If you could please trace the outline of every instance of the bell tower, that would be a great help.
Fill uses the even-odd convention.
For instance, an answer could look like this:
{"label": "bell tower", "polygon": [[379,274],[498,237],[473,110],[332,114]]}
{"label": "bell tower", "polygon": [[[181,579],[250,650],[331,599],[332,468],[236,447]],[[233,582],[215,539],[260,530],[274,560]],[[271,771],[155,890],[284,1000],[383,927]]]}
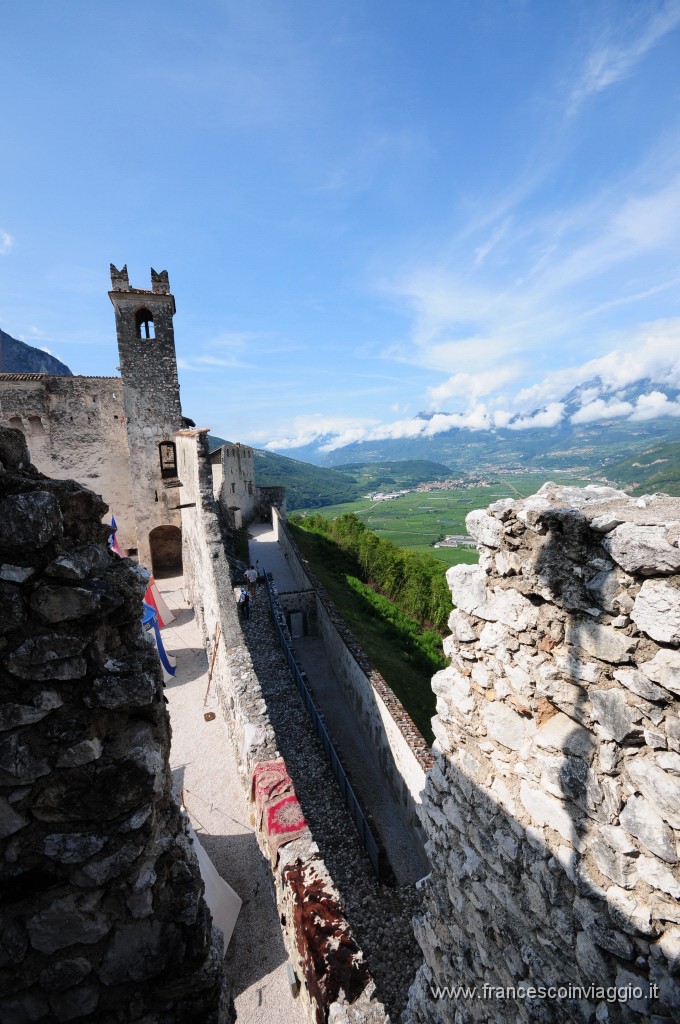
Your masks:
{"label": "bell tower", "polygon": [[181,514],[176,509],[180,484],[177,478],[174,433],[182,427],[182,418],[174,339],[173,317],[176,310],[174,296],[170,293],[168,272],[151,270],[151,290],[131,288],[126,265],[120,271],[111,264],[111,290],[109,296],[114,307],[130,459],[130,471],[136,522],[139,561],[157,573],[175,568],[181,572]]}

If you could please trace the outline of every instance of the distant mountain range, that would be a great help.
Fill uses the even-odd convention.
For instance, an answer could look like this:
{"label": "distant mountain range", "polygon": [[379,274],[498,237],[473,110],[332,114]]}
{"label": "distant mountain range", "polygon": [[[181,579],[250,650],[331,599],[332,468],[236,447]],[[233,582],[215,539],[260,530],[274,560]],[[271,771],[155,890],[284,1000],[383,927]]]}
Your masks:
{"label": "distant mountain range", "polygon": [[12,337],[0,329],[0,373],[43,373],[53,375],[73,375],[71,370],[61,361],[44,351]]}
{"label": "distant mountain range", "polygon": [[[321,449],[333,439],[323,438],[303,447],[285,450],[288,456],[321,466],[338,468],[346,464],[422,459],[444,464],[455,473],[476,473],[480,471],[538,471],[547,473],[569,470],[605,475],[609,465],[634,456],[656,444],[680,441],[680,416],[658,416],[654,418],[630,418],[631,412],[645,408],[645,415],[663,405],[663,395],[670,404],[680,401],[680,390],[645,379],[615,390],[597,377],[574,388],[559,401],[564,408],[556,426],[512,428],[513,419],[506,428],[475,430],[457,427],[432,435],[355,442],[326,452]],[[434,414],[419,413],[415,419],[427,423]],[[543,410],[523,416],[524,423]]]}

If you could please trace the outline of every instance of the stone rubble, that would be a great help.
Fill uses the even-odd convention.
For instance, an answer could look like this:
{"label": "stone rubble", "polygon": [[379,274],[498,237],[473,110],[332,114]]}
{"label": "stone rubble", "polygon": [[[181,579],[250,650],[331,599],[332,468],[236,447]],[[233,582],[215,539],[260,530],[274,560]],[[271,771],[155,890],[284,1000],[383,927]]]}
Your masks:
{"label": "stone rubble", "polygon": [[[452,663],[432,680],[437,699],[435,766],[429,774],[421,812],[432,869],[424,888],[424,911],[416,918],[416,932],[426,960],[410,993],[404,1024],[470,1024],[474,1021],[517,1022],[676,1020],[680,1018],[680,649],[680,500],[657,495],[635,500],[609,487],[567,488],[547,483],[534,497],[500,502],[467,516],[467,529],[479,543],[479,566],[456,566],[447,573],[455,606],[445,647]],[[550,999],[534,995],[483,996],[483,986],[581,986],[585,991]],[[479,986],[477,997],[436,997],[430,986]],[[639,990],[618,1002],[588,988],[627,985]]]}

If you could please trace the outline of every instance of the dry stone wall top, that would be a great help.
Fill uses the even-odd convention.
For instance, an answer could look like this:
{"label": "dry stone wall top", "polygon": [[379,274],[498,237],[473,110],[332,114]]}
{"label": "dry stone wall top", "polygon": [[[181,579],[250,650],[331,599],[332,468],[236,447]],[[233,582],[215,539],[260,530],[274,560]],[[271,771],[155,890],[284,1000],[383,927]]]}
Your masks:
{"label": "dry stone wall top", "polygon": [[[426,885],[425,910],[415,927],[427,961],[414,984],[405,1020],[410,1024],[480,1021],[597,1021],[672,1020],[680,1016],[680,708],[680,500],[657,495],[635,500],[608,487],[567,488],[548,483],[531,499],[499,502],[466,518],[480,550],[479,566],[457,566],[447,572],[455,607],[445,648],[452,662],[432,680],[437,699],[435,766],[429,775],[422,813],[433,870]],[[437,994],[433,986],[477,986],[475,995]]]}

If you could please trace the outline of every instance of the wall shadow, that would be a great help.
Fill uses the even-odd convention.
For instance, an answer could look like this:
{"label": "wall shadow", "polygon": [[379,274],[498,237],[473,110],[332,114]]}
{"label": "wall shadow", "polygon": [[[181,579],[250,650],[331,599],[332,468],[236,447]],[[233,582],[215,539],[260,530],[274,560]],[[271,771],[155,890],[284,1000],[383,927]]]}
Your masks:
{"label": "wall shadow", "polygon": [[[549,847],[537,828],[522,825],[518,816],[536,821],[504,781],[497,800],[483,787],[503,778],[503,771],[485,753],[482,764],[464,742],[475,733],[457,717],[454,721],[463,743],[451,753],[437,757],[448,784],[444,790],[428,779],[425,808],[433,811],[428,829],[434,862],[448,867],[429,876],[425,897],[429,917],[441,919],[452,940],[434,948],[406,1018],[409,1024],[456,1021],[513,1023],[518,1020],[537,1022],[667,1022],[680,1019],[680,985],[656,941],[680,916],[670,905],[664,917],[652,897],[665,895],[650,885],[652,892],[635,887],[635,862],[652,851],[631,841],[618,851],[602,839],[603,829],[617,825],[625,796],[620,785],[602,786],[620,772],[603,761],[605,743],[592,732],[589,693],[603,682],[583,678],[583,661],[592,661],[592,623],[604,617],[591,614],[597,601],[585,585],[588,577],[572,572],[593,557],[612,562],[582,515],[572,509],[542,512],[541,524],[548,531],[533,564],[535,579],[517,577],[517,589],[538,607],[548,602],[565,614],[565,631],[559,643],[569,647],[559,692],[534,694],[545,698],[541,726],[560,712],[572,721],[557,746],[544,749],[541,782],[532,781],[544,797]],[[477,985],[477,992],[438,999],[427,993],[431,985]],[[608,745],[644,746],[642,728],[636,725]],[[435,932],[419,917],[415,931],[430,948]],[[561,999],[526,994],[527,988],[565,990]],[[500,996],[492,990],[520,985],[526,990],[523,998]],[[605,873],[591,854],[599,849],[612,859]],[[508,747],[508,780],[521,759]],[[444,814],[448,825],[439,832]]]}

